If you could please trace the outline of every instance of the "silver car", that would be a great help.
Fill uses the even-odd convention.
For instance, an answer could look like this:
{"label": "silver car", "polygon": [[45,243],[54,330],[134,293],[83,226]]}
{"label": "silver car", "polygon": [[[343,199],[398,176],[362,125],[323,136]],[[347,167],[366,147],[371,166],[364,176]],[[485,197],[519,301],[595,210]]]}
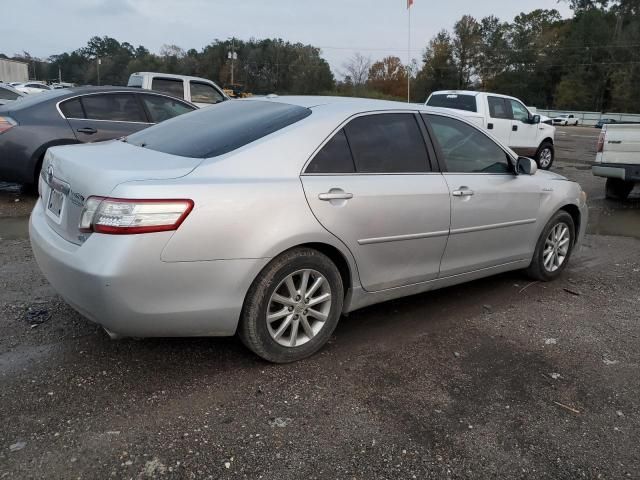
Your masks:
{"label": "silver car", "polygon": [[48,280],[70,305],[115,336],[230,336],[237,333],[248,348],[271,362],[289,362],[312,355],[328,341],[342,314],[370,305],[521,268],[544,282],[559,277],[584,234],[587,221],[586,196],[578,185],[556,174],[536,170],[534,161],[519,157],[488,134],[449,112],[416,105],[358,99],[314,97],[276,97],[229,102],[181,116],[117,141],[51,148],[46,155],[39,184],[40,198],[30,219],[30,236],[36,260]]}

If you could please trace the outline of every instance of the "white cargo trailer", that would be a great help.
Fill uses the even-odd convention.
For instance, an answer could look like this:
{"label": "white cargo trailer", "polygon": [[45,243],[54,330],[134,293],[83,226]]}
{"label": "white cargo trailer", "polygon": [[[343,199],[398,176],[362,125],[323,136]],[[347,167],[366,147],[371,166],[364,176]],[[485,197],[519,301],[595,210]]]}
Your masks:
{"label": "white cargo trailer", "polygon": [[11,82],[26,82],[29,80],[28,73],[28,63],[6,59],[0,59],[0,82],[8,83]]}

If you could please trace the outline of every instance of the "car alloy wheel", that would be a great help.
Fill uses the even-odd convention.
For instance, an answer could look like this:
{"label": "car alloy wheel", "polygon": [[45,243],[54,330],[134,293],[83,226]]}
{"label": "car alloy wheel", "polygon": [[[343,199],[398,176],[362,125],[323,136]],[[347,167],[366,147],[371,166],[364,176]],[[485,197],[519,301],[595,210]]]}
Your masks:
{"label": "car alloy wheel", "polygon": [[539,161],[540,167],[541,169],[545,169],[549,167],[552,161],[553,157],[552,150],[548,147],[544,147],[541,151],[539,155]]}
{"label": "car alloy wheel", "polygon": [[560,210],[551,218],[543,230],[538,239],[531,263],[527,269],[527,274],[536,280],[545,282],[553,280],[559,277],[567,266],[575,243],[576,228],[576,224],[573,217],[566,211]]}
{"label": "car alloy wheel", "polygon": [[318,271],[310,269],[303,269],[289,275],[280,283],[271,296],[266,315],[267,328],[272,339],[280,345],[286,347],[297,347],[305,344],[315,337],[325,325],[328,318],[332,302],[332,294],[330,285],[326,278]]}
{"label": "car alloy wheel", "polygon": [[327,343],[334,331],[342,314],[345,290],[341,274],[333,260],[320,251],[306,247],[297,247],[284,252],[268,263],[255,279],[247,294],[238,329],[238,334],[243,343],[255,353],[266,360],[277,363],[286,363],[301,360],[315,353]]}
{"label": "car alloy wheel", "polygon": [[551,230],[546,238],[545,245],[543,252],[543,262],[545,270],[552,273],[558,270],[564,263],[568,255],[571,242],[571,236],[569,227],[564,223],[557,223]]}

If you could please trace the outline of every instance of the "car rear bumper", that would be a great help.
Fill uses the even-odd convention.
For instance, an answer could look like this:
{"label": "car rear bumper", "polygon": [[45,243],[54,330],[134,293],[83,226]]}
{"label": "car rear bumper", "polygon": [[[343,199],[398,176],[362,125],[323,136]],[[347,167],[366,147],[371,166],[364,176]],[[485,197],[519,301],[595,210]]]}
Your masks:
{"label": "car rear bumper", "polygon": [[31,243],[36,261],[45,276],[60,295],[77,311],[113,334],[140,337],[227,336],[235,334],[245,296],[253,280],[270,259],[251,259],[192,262],[164,262],[159,258],[163,249],[173,232],[143,235],[116,236],[92,234],[83,245],[76,245],[65,240],[52,230],[46,222],[43,205],[39,200],[31,215],[29,228]]}
{"label": "car rear bumper", "polygon": [[640,164],[601,164],[592,166],[592,171],[593,175],[609,178],[613,178],[628,181],[633,181],[637,182],[640,181]]}

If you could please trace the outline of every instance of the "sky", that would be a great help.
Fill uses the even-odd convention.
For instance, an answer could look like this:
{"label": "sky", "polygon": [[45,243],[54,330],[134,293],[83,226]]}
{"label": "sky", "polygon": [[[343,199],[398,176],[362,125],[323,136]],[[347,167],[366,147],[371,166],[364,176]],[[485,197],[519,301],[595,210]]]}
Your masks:
{"label": "sky", "polygon": [[[120,42],[127,41],[135,46],[142,45],[157,53],[164,44],[174,44],[186,49],[193,48],[200,50],[214,39],[239,38],[280,38],[321,47],[323,56],[339,77],[344,62],[357,52],[376,60],[388,55],[398,55],[405,61],[408,49],[408,29],[407,0],[90,0],[0,0],[3,4],[0,25],[0,53],[11,55],[24,51],[41,58],[83,47],[93,35],[114,37]],[[557,8],[565,18],[572,13],[563,1],[551,0],[415,0],[411,12],[411,57],[418,59],[430,39],[442,28],[450,29],[462,15],[469,14],[479,18],[492,14],[510,22],[518,13],[539,8]]]}

